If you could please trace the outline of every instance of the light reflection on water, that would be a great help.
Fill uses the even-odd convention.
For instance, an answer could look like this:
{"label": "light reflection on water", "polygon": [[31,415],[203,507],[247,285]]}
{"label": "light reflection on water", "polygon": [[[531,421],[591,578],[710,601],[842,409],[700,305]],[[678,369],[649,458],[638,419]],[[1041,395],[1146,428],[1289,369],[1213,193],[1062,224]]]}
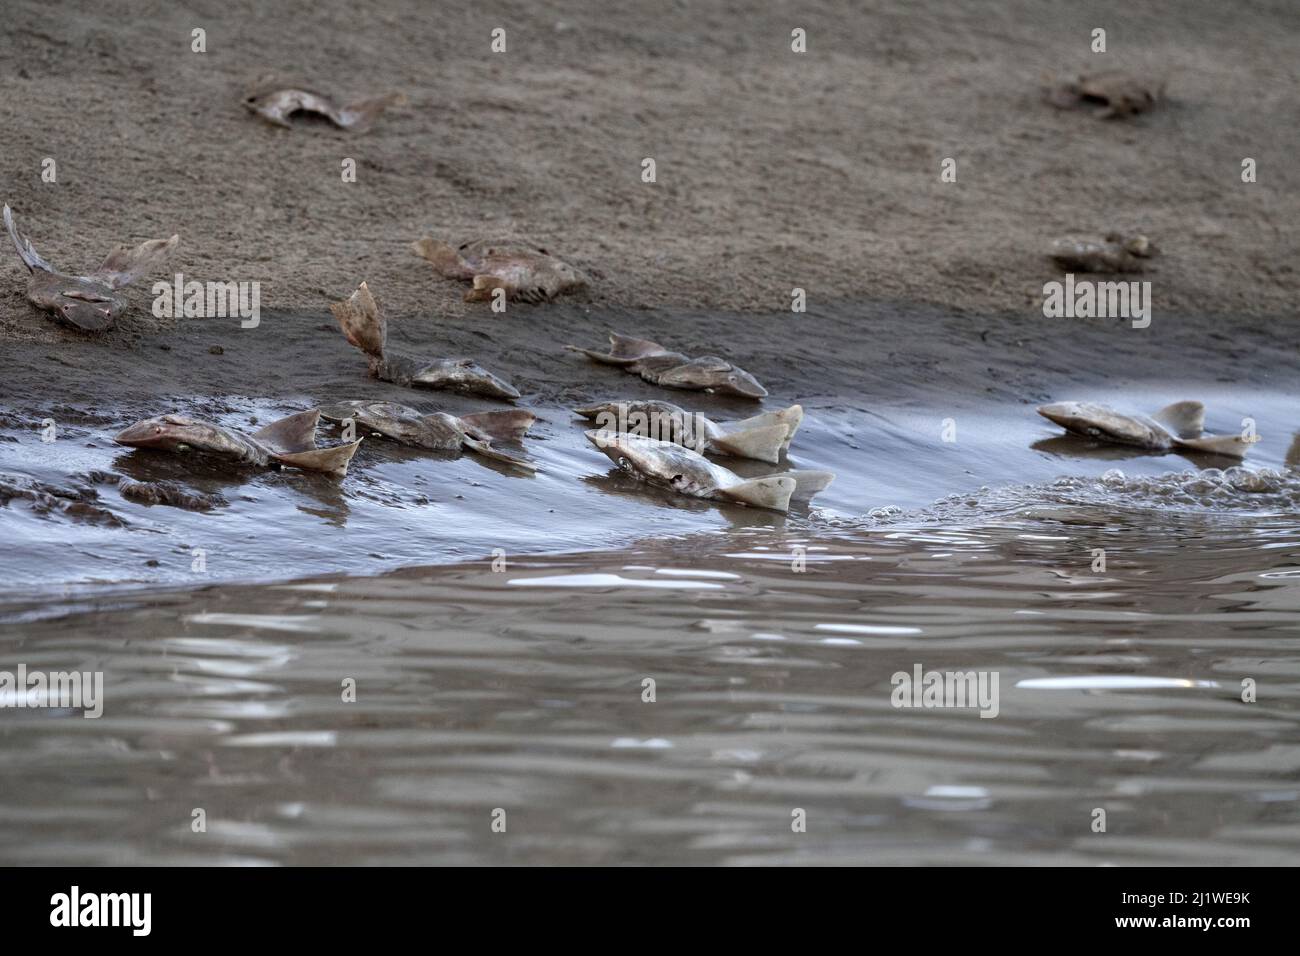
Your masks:
{"label": "light reflection on water", "polygon": [[[101,720],[44,711],[3,712],[0,859],[7,863],[870,863],[1295,864],[1300,846],[1300,576],[1300,530],[1287,518],[1101,507],[1085,487],[1046,488],[1018,515],[966,525],[710,533],[606,554],[510,559],[503,574],[486,562],[369,577],[87,598],[62,617],[9,605],[0,626],[0,667],[104,670],[106,700]],[[1000,712],[892,707],[892,675],[923,669],[997,673]],[[1107,810],[1107,833],[1092,833],[1093,809]],[[493,809],[507,811],[507,833],[491,832]],[[807,833],[791,832],[794,809],[807,811]],[[194,809],[206,811],[207,833],[191,831]],[[1106,570],[1093,572],[1093,548],[1106,549]],[[344,679],[355,680],[356,702],[342,701]],[[1255,682],[1257,701],[1242,702],[1245,678]],[[793,571],[796,544],[805,550],[805,571]]]}

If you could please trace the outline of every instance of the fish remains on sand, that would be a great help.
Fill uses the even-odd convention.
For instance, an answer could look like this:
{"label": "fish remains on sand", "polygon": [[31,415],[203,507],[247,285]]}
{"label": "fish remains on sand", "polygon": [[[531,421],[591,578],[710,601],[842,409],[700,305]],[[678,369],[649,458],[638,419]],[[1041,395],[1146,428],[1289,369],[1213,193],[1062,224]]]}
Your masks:
{"label": "fish remains on sand", "polygon": [[1148,259],[1157,254],[1158,250],[1145,235],[1127,235],[1111,232],[1101,240],[1093,238],[1065,237],[1053,241],[1049,255],[1059,267],[1069,272],[1088,273],[1138,273],[1145,270]]}
{"label": "fish remains on sand", "polygon": [[87,331],[103,331],[129,306],[129,300],[117,291],[160,265],[180,242],[176,234],[165,240],[149,240],[133,248],[119,247],[89,276],[73,277],[60,273],[35,251],[30,241],[17,230],[10,208],[6,204],[3,209],[4,222],[22,260],[31,274],[27,292],[28,300],[39,308],[51,312],[68,324]]}
{"label": "fish remains on sand", "polygon": [[512,385],[484,369],[469,358],[420,360],[386,351],[387,324],[366,284],[363,281],[349,299],[330,305],[331,309],[348,341],[368,355],[370,373],[374,378],[408,387],[455,390],[502,399],[516,399],[521,395]]}
{"label": "fish remains on sand", "polygon": [[788,451],[791,441],[803,419],[803,408],[799,405],[737,421],[717,423],[698,413],[690,413],[674,404],[658,401],[605,402],[577,409],[576,413],[595,423],[597,430],[613,431],[672,442],[697,452],[749,458],[774,464],[779,462],[781,454]]}
{"label": "fish remains on sand", "polygon": [[376,401],[346,401],[323,406],[319,410],[322,417],[339,422],[354,420],[362,427],[405,445],[426,449],[451,451],[466,448],[486,457],[528,471],[536,471],[536,465],[496,449],[490,443],[495,440],[519,441],[537,419],[532,413],[524,410],[490,411],[457,417],[441,412],[425,414],[402,404]]}
{"label": "fish remains on sand", "polygon": [[431,238],[421,238],[412,244],[412,250],[431,263],[439,274],[447,278],[472,281],[473,287],[464,296],[465,301],[490,301],[494,289],[503,289],[507,299],[536,303],[553,299],[560,295],[580,290],[588,285],[586,277],[575,268],[552,256],[544,249],[514,240],[478,240],[466,243],[456,248]]}
{"label": "fish remains on sand", "polygon": [[569,345],[567,349],[583,353],[597,362],[623,367],[627,371],[638,374],[646,381],[666,387],[721,393],[759,400],[768,394],[766,389],[748,372],[716,356],[705,356],[693,359],[679,353],[670,351],[655,342],[610,333],[610,350],[606,353]]}
{"label": "fish remains on sand", "polygon": [[745,479],[678,444],[622,433],[598,430],[584,432],[588,440],[622,469],[654,483],[672,488],[682,494],[701,498],[731,501],[784,512],[788,510],[792,498],[806,499],[828,486],[834,478],[833,473],[825,471],[795,470],[755,479]]}
{"label": "fish remains on sand", "polygon": [[1204,405],[1195,401],[1182,401],[1170,405],[1150,416],[1122,414],[1104,405],[1080,402],[1064,402],[1039,406],[1038,413],[1071,432],[1093,439],[1158,451],[1191,451],[1243,459],[1250,445],[1239,436],[1216,436],[1204,434]]}
{"label": "fish remains on sand", "polygon": [[343,477],[360,441],[328,448],[317,448],[314,435],[320,412],[312,410],[288,416],[247,436],[234,429],[178,415],[168,415],[141,421],[125,429],[114,438],[117,443],[131,447],[179,452],[196,452],[231,461],[241,465],[268,467],[278,464]]}
{"label": "fish remains on sand", "polygon": [[299,112],[316,114],[325,118],[341,129],[358,133],[365,132],[383,110],[390,106],[405,104],[405,97],[398,92],[360,100],[339,107],[330,97],[318,93],[292,88],[250,93],[243,101],[244,106],[271,124],[291,128],[289,117]]}
{"label": "fish remains on sand", "polygon": [[1050,104],[1063,109],[1092,109],[1098,118],[1121,118],[1150,110],[1163,96],[1165,84],[1148,81],[1124,72],[1111,70],[1082,75],[1075,81],[1060,83],[1045,90],[1045,97]]}

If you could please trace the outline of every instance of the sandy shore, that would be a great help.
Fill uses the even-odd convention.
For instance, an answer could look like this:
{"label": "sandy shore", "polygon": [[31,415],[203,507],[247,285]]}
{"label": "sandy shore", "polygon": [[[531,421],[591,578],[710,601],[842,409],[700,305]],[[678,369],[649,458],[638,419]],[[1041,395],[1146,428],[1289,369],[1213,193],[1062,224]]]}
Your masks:
{"label": "sandy shore", "polygon": [[[1300,175],[1295,165],[1300,76],[1295,64],[1300,12],[1283,2],[1227,8],[1210,1],[1058,7],[1020,0],[1000,4],[882,3],[850,11],[842,4],[675,4],[664,9],[582,0],[559,12],[511,2],[486,10],[461,4],[393,2],[376,11],[345,3],[156,5],[10,4],[0,42],[6,89],[0,120],[6,132],[7,200],[43,254],[72,271],[88,270],[118,241],[179,233],[183,243],[173,265],[192,279],[260,280],[265,308],[318,309],[367,277],[400,317],[472,315],[497,332],[501,322],[409,253],[408,242],[425,233],[455,241],[500,234],[535,238],[598,277],[586,305],[774,311],[787,307],[792,286],[805,287],[813,303],[888,299],[1035,317],[1043,283],[1057,274],[1041,253],[1050,238],[1069,231],[1142,228],[1164,249],[1150,276],[1157,313],[1281,316],[1296,302]],[[247,84],[269,72],[347,96],[402,90],[410,100],[357,138],[317,123],[287,131],[258,123],[238,102]],[[1038,97],[1045,76],[1103,67],[1140,69],[1168,79],[1169,103],[1128,123],[1050,109]],[[24,301],[24,272],[14,255],[2,256],[8,289],[0,299],[0,338],[52,342],[69,336]],[[146,282],[108,342],[127,345],[157,327]],[[1089,32],[1107,27],[1110,53],[1090,53]],[[1241,183],[1242,157],[1258,160],[1259,182]],[[808,53],[790,52],[790,30],[807,29]],[[493,27],[507,28],[507,53],[489,52]],[[957,183],[939,182],[942,158],[957,159]],[[656,158],[657,183],[640,182],[642,158]],[[207,53],[190,52],[190,30],[206,29]],[[56,159],[57,184],[40,181],[43,158]],[[356,159],[357,183],[341,182],[342,159]],[[526,310],[520,322],[545,322],[546,310]]]}

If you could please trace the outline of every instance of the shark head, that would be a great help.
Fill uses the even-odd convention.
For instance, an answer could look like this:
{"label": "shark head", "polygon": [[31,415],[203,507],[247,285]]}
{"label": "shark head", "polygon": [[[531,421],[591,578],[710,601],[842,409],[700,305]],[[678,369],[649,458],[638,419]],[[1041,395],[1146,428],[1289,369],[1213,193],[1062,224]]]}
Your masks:
{"label": "shark head", "polygon": [[1108,411],[1087,403],[1068,401],[1039,406],[1037,410],[1040,415],[1070,431],[1085,433],[1091,428],[1095,429],[1100,419],[1106,418]]}
{"label": "shark head", "polygon": [[708,461],[679,445],[640,436],[603,430],[592,430],[584,433],[588,440],[616,464],[645,478],[665,484],[685,494],[703,496],[718,485]]}
{"label": "shark head", "polygon": [[166,415],[140,421],[128,427],[115,436],[115,442],[129,447],[175,451],[190,447],[203,446],[211,431],[211,426],[179,415]]}
{"label": "shark head", "polygon": [[693,389],[702,389],[754,399],[761,399],[769,393],[750,373],[719,358],[706,356],[673,367],[663,372],[658,379],[659,384],[669,387]]}

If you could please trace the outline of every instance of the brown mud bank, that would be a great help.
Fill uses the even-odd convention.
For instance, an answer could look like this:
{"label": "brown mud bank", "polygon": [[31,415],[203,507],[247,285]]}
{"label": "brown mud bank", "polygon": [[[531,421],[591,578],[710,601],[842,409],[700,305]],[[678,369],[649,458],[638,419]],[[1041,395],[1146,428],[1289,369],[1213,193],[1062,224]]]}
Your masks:
{"label": "brown mud bank", "polygon": [[[1037,492],[981,499],[980,487],[1021,489],[1061,477],[1096,478],[1117,467],[1130,476],[1165,476],[1232,464],[1088,443],[1065,435],[1033,412],[1035,403],[1066,399],[1101,400],[1146,413],[1181,398],[1205,401],[1209,431],[1231,434],[1249,417],[1262,438],[1247,457],[1246,469],[1285,474],[1284,457],[1297,426],[1293,397],[1300,386],[1300,355],[1277,347],[1268,322],[1157,314],[1146,330],[1115,321],[1050,319],[1035,315],[972,316],[878,302],[794,315],[613,310],[571,304],[512,308],[505,316],[436,318],[390,306],[393,345],[414,356],[468,355],[511,379],[539,420],[519,447],[541,470],[532,475],[471,455],[425,452],[366,436],[343,480],[297,471],[252,471],[213,465],[199,458],[118,447],[112,435],[136,420],[178,411],[245,431],[320,403],[379,399],[458,415],[511,405],[450,392],[409,389],[369,379],[363,354],[349,346],[326,312],[265,312],[257,329],[241,329],[238,320],[190,321],[132,342],[12,343],[0,357],[0,470],[11,493],[0,513],[0,567],[13,587],[43,589],[77,585],[279,580],[321,573],[372,573],[397,567],[527,553],[597,550],[655,537],[760,528],[819,535],[885,521],[928,522],[941,498],[974,495],[972,509],[1031,505]],[[574,407],[620,399],[665,399],[720,421],[801,403],[807,416],[782,466],[730,459],[727,466],[751,478],[793,467],[830,470],[838,479],[806,507],[787,515],[689,498],[651,487],[621,472],[585,441]],[[720,353],[754,374],[771,392],[763,402],[659,387],[564,349],[566,343],[600,347],[609,329],[645,336],[691,354]],[[1270,510],[1295,506],[1285,482],[1280,496],[1216,498],[1209,507]],[[196,500],[200,509],[151,504],[129,482],[164,482],[174,501]]]}
{"label": "brown mud bank", "polygon": [[[559,13],[533,4],[471,5],[400,0],[363,12],[346,0],[291,4],[126,4],[149,28],[122,33],[123,7],[13,0],[0,35],[0,128],[5,129],[5,196],[42,252],[57,264],[92,262],[116,241],[180,233],[174,268],[197,280],[261,281],[264,307],[311,310],[366,278],[393,302],[442,314],[466,314],[460,283],[440,278],[408,248],[421,235],[455,242],[509,234],[537,241],[593,277],[589,305],[767,311],[787,307],[796,286],[817,303],[889,298],[990,312],[1029,308],[1056,273],[1047,258],[1048,242],[1065,233],[1144,232],[1163,250],[1150,278],[1167,311],[1261,316],[1287,312],[1300,296],[1300,178],[1298,134],[1300,11],[1287,1],[1225,6],[1216,0],[1052,5],[1026,0],[989,4],[811,2],[794,9],[760,3],[655,4],[578,0]],[[408,96],[359,137],[305,119],[289,131],[261,122],[240,104],[247,87],[271,69],[344,98],[398,91]],[[1167,79],[1167,101],[1130,121],[1104,121],[1047,106],[1039,93],[1045,79],[1101,69],[1126,69]],[[66,334],[25,304],[18,258],[0,252],[0,340],[64,341]],[[167,324],[138,309],[122,319],[122,336]],[[1091,30],[1108,28],[1108,53],[1090,51]],[[493,28],[507,29],[507,52],[490,52]],[[808,52],[791,52],[791,29],[806,30]],[[190,52],[193,29],[206,29],[207,53]],[[1257,161],[1257,182],[1241,182],[1243,158]],[[644,158],[656,159],[656,183],[640,181]],[[956,160],[957,181],[940,182],[943,159]],[[357,182],[342,182],[341,163],[353,159]],[[57,182],[41,181],[44,160],[56,162]],[[131,293],[141,307],[149,301],[145,285]]]}

